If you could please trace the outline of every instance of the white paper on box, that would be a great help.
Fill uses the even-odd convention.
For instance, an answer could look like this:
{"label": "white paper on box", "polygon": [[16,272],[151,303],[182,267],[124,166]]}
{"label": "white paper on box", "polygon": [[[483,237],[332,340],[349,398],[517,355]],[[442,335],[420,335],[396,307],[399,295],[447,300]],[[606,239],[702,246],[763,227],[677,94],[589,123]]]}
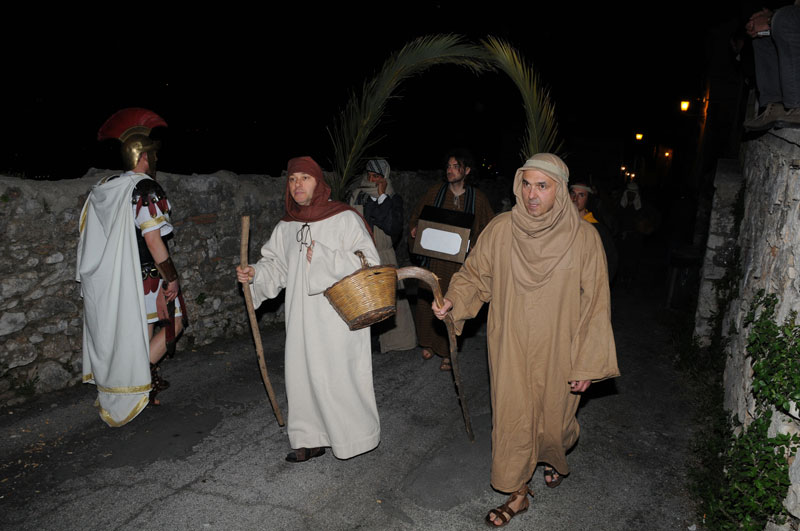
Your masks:
{"label": "white paper on box", "polygon": [[459,234],[444,231],[432,228],[425,228],[422,232],[420,242],[420,246],[424,249],[450,255],[457,255],[461,249],[462,240]]}

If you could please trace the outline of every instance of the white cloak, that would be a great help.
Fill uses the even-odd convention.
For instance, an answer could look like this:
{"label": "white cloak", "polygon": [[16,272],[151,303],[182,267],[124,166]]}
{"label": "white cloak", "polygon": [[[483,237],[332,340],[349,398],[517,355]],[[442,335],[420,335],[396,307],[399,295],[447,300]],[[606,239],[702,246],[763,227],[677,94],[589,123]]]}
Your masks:
{"label": "white cloak", "polygon": [[109,181],[102,181],[93,187],[84,205],[81,217],[77,262],[76,280],[81,283],[81,294],[84,300],[83,363],[83,383],[95,383],[98,391],[97,405],[102,419],[112,427],[124,425],[138,415],[148,403],[151,384],[149,361],[149,342],[140,264],[131,201],[133,188],[140,180],[150,178],[143,174],[129,172]]}
{"label": "white cloak", "polygon": [[323,294],[324,290],[362,266],[354,251],[361,250],[370,264],[379,264],[378,254],[361,218],[352,211],[344,211],[324,220],[309,223],[311,239],[315,241],[311,263],[306,259],[306,247],[301,247],[296,236],[304,223],[282,221],[276,226],[269,240],[261,249],[262,257],[254,266],[256,272],[251,287],[255,305],[278,295],[285,288],[286,341],[285,348],[285,374],[288,405],[287,429],[291,448],[331,447],[336,458],[346,459],[374,449],[380,441],[380,426],[373,388],[370,328],[351,331]]}

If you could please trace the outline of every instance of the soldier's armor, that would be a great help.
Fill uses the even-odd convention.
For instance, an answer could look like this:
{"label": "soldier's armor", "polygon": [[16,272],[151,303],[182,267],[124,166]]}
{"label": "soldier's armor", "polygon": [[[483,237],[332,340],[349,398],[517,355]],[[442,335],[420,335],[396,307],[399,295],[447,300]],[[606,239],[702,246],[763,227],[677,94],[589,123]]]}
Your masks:
{"label": "soldier's armor", "polygon": [[[163,214],[168,215],[170,210],[166,194],[158,182],[151,179],[142,179],[137,183],[132,192],[131,203],[135,206],[134,217],[138,215],[142,208],[147,208],[154,219],[158,215],[157,206]],[[150,252],[142,233],[141,229],[136,227],[136,237],[139,257],[142,270],[142,278],[145,294],[157,291],[160,277],[159,273],[155,265],[155,261]],[[109,178],[108,181],[115,179],[120,176],[116,175]],[[168,241],[164,239],[164,244],[168,247]]]}
{"label": "soldier's armor", "polygon": [[[166,194],[163,189],[156,181],[149,179],[144,179],[139,181],[133,189],[131,201],[134,206],[134,216],[137,216],[142,208],[147,208],[154,219],[159,214],[156,205],[165,216],[170,212]],[[155,261],[148,248],[141,229],[137,228],[136,234],[138,249],[142,270],[144,289],[145,294],[157,291],[160,277],[155,265]],[[165,241],[165,245],[169,244]]]}
{"label": "soldier's armor", "polygon": [[[155,207],[157,206],[163,214],[169,215],[169,207],[166,194],[163,189],[156,181],[148,179],[143,179],[137,183],[133,190],[131,202],[135,207],[134,215],[137,216],[142,208],[147,208],[151,215],[154,219],[158,213]],[[144,264],[155,265],[154,260],[150,253],[140,229],[137,229],[137,242],[139,251],[140,261],[144,267]]]}

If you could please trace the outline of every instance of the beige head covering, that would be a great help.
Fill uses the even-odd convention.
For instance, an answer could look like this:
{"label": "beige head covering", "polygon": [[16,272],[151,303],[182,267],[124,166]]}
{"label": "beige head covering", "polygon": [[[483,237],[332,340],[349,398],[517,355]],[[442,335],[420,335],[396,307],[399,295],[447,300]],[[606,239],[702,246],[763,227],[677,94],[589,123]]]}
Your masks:
{"label": "beige head covering", "polygon": [[[553,271],[572,246],[580,224],[580,218],[569,197],[568,186],[569,169],[560,157],[549,153],[540,153],[527,160],[523,166],[516,171],[513,188],[517,201],[512,210],[512,273],[516,282],[524,289],[529,290],[536,289],[548,281]],[[539,217],[532,216],[527,211],[522,193],[522,177],[525,170],[537,170],[554,180],[557,186],[554,206],[550,211]]]}

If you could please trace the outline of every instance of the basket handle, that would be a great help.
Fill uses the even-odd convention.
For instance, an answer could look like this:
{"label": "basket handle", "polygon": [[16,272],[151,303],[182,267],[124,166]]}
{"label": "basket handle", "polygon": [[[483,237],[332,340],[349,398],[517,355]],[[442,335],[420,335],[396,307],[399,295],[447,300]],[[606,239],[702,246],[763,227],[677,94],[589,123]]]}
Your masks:
{"label": "basket handle", "polygon": [[364,269],[369,268],[370,266],[361,250],[357,250],[353,253],[355,254],[360,258],[362,267]]}

